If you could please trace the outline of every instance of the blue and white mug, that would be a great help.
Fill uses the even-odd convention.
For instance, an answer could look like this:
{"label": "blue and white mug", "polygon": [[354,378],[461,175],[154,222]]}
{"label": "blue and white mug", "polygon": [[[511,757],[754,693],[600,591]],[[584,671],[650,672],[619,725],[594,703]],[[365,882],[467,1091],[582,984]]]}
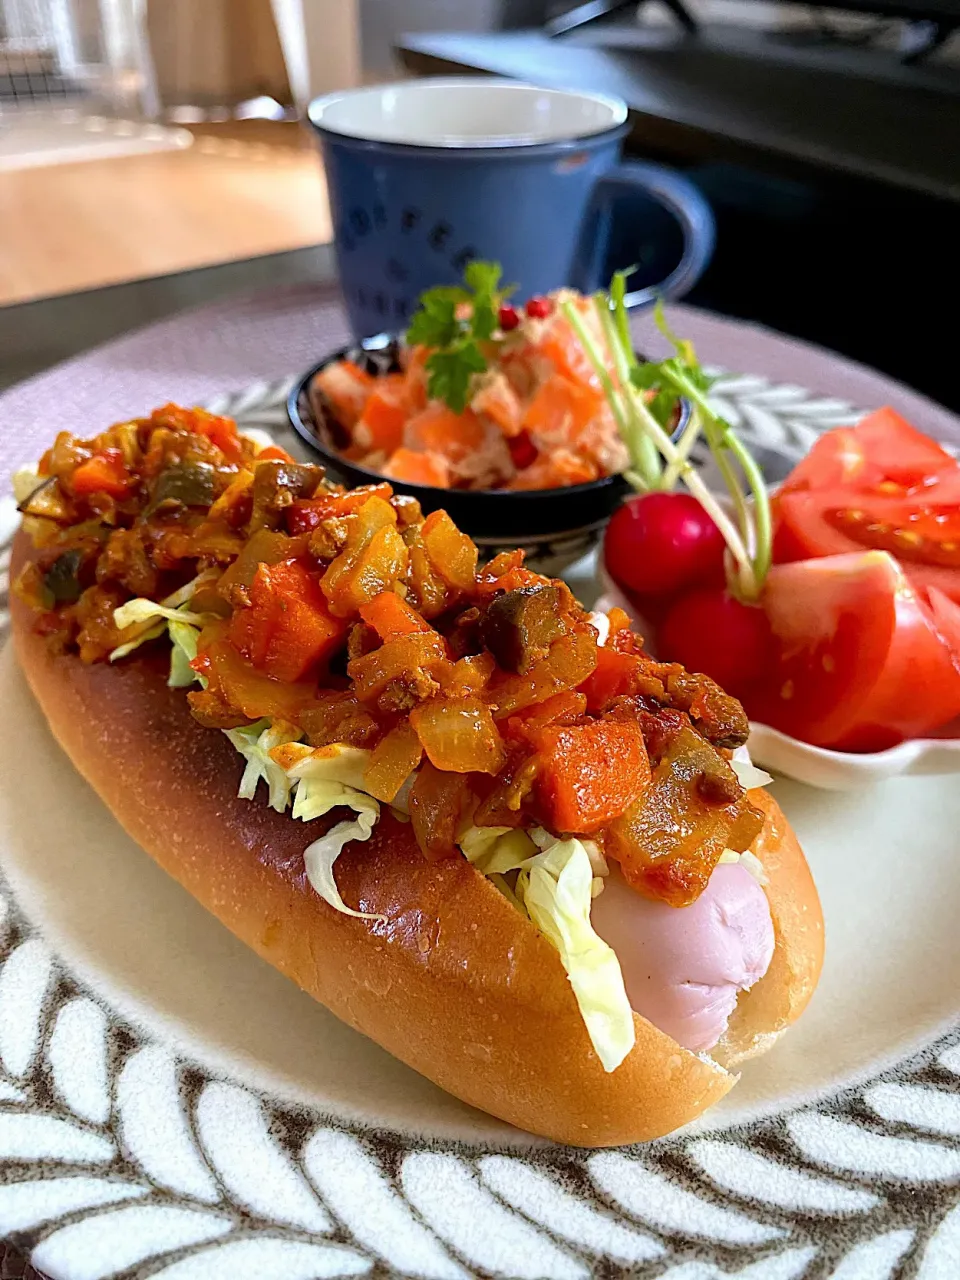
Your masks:
{"label": "blue and white mug", "polygon": [[[405,328],[424,289],[460,281],[466,262],[476,258],[500,261],[506,282],[517,283],[520,301],[565,285],[591,292],[614,265],[606,261],[613,211],[629,210],[630,226],[631,262],[640,262],[648,283],[628,297],[631,306],[650,302],[656,295],[677,296],[689,290],[709,263],[716,229],[708,203],[691,182],[661,165],[621,160],[622,141],[628,127],[626,104],[598,94],[554,90],[484,76],[417,80],[336,93],[314,100],[307,114],[321,141],[330,195],[340,278],[351,323],[357,338]],[[683,237],[678,253],[677,225]]]}

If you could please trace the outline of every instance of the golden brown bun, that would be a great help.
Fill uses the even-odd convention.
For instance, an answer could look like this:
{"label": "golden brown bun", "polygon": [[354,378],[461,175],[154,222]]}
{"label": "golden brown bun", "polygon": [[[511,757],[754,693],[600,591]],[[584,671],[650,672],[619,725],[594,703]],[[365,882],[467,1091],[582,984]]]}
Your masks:
{"label": "golden brown bun", "polygon": [[[456,1096],[517,1126],[562,1142],[594,1147],[643,1141],[668,1133],[706,1110],[731,1088],[737,1077],[687,1051],[643,1019],[635,1016],[636,1046],[620,1068],[607,1075],[594,1053],[558,955],[540,933],[465,860],[426,863],[407,826],[385,813],[370,842],[348,846],[337,861],[337,883],[348,905],[387,916],[386,923],[348,918],[327,905],[307,882],[301,852],[328,825],[324,819],[307,825],[236,796],[242,763],[225,736],[194,721],[182,690],[167,689],[168,655],[162,651],[116,664],[85,666],[75,656],[54,656],[32,630],[33,615],[20,601],[13,601],[13,631],[21,665],[59,743],[131,836],[232,932],[350,1025]],[[750,1039],[780,1029],[805,1006],[819,970],[822,940],[819,906],[801,852],[775,804],[763,796],[768,812],[764,857],[771,875],[770,895],[778,934],[778,956],[744,1012]],[[14,573],[28,552],[22,532],[14,547]]]}

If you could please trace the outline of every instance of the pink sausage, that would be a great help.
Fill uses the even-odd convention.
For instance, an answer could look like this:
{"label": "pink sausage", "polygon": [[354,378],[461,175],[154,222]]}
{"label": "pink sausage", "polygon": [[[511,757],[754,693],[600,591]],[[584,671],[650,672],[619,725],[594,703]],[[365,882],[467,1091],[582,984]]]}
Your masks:
{"label": "pink sausage", "polygon": [[718,865],[701,897],[689,907],[675,908],[646,898],[629,888],[614,865],[604,882],[604,891],[592,902],[591,919],[596,932],[614,949],[620,961],[627,995],[634,1010],[692,1052],[710,1050],[722,1036],[741,990],[748,989],[764,975],[772,959],[775,942],[769,907],[763,889],[749,872],[737,864]]}

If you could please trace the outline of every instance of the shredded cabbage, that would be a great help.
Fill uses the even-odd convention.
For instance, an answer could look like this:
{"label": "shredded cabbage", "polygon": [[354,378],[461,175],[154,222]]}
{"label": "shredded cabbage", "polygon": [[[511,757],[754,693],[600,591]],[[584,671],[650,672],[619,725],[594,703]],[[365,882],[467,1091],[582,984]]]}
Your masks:
{"label": "shredded cabbage", "polygon": [[279,722],[273,726],[269,720],[263,719],[248,726],[223,731],[228,739],[247,761],[238,792],[240,798],[251,800],[255,798],[257,787],[261,779],[267,782],[270,806],[279,812],[284,812],[289,804],[293,783],[284,770],[271,757],[270,752],[281,744],[295,742],[300,736],[300,732],[292,726]]}
{"label": "shredded cabbage", "polygon": [[172,645],[168,686],[175,688],[186,687],[196,682],[206,685],[205,679],[192,669],[190,663],[197,657],[199,630],[187,622],[170,620],[167,625],[169,635]]}
{"label": "shredded cabbage", "polygon": [[309,881],[316,892],[338,911],[359,918],[382,919],[386,918],[356,911],[346,906],[338,891],[333,872],[334,863],[345,845],[354,840],[364,841],[369,839],[380,815],[380,803],[362,790],[363,778],[371,755],[370,751],[341,744],[312,749],[289,738],[278,742],[270,754],[270,764],[284,774],[288,787],[295,787],[292,815],[296,820],[311,821],[340,806],[352,808],[358,816],[352,821],[342,821],[304,851],[305,867]]}
{"label": "shredded cabbage", "polygon": [[619,960],[612,948],[595,933],[590,920],[593,880],[590,858],[579,839],[557,840],[526,863],[518,878],[516,890],[533,922],[558,950],[592,1042],[605,1071],[612,1072],[621,1064],[635,1044],[634,1016],[625,991]]}
{"label": "shredded cabbage", "polygon": [[306,780],[310,782],[333,782],[361,792],[364,788],[364,776],[372,754],[369,750],[341,744],[334,744],[317,748],[291,742],[273,753],[273,758],[286,772],[292,781]]}
{"label": "shredded cabbage", "polygon": [[114,624],[121,632],[129,627],[156,619],[161,619],[185,622],[198,627],[202,626],[207,619],[205,615],[197,614],[177,607],[173,607],[140,597],[127,602],[114,611]]}
{"label": "shredded cabbage", "polygon": [[335,861],[347,842],[368,840],[380,816],[379,802],[359,789],[371,752],[341,744],[314,749],[298,742],[301,733],[294,726],[262,719],[248,726],[222,731],[247,762],[237,795],[253,801],[260,780],[267,782],[271,807],[283,813],[293,799],[292,818],[308,822],[340,806],[354,809],[357,818],[339,823],[304,850],[305,869],[311,886],[328,904],[345,915],[368,919],[386,918],[349,909],[339,894],[333,872]]}
{"label": "shredded cabbage", "polygon": [[142,644],[163,634],[164,624],[169,624],[169,634],[174,647],[171,657],[171,672],[168,684],[172,687],[185,687],[195,681],[205,684],[203,680],[189,669],[189,663],[196,655],[196,631],[208,620],[206,615],[194,613],[185,608],[200,586],[214,579],[216,572],[205,571],[158,603],[142,597],[135,598],[114,611],[114,623],[121,631],[141,623],[142,627],[133,637],[117,647],[108,655],[111,662],[126,656]]}
{"label": "shredded cabbage", "polygon": [[732,768],[736,774],[741,786],[748,790],[765,786],[773,781],[771,775],[755,766],[750,757],[747,747],[743,746],[735,751],[730,762]]}
{"label": "shredded cabbage", "polygon": [[506,827],[481,827],[471,826],[460,838],[459,845],[466,858],[486,876],[502,876],[523,866],[537,852],[537,848],[530,836],[523,830]]}
{"label": "shredded cabbage", "polygon": [[[306,874],[313,888],[326,902],[340,912],[353,917],[384,921],[387,917],[377,914],[360,912],[348,907],[343,901],[338,890],[333,872],[334,863],[345,845],[350,842],[368,840],[379,817],[379,806],[376,800],[345,787],[317,783],[314,787],[325,787],[330,794],[330,799],[323,811],[338,805],[349,805],[357,809],[357,818],[353,821],[342,821],[304,850]],[[298,785],[298,795],[303,784]],[[361,800],[364,806],[357,807]]]}
{"label": "shredded cabbage", "polygon": [[759,885],[764,886],[769,885],[769,879],[759,858],[749,850],[739,853],[730,849],[724,849],[718,861],[718,865],[736,864],[740,865],[752,875]]}
{"label": "shredded cabbage", "polygon": [[166,624],[160,623],[139,633],[135,638],[116,647],[109,655],[109,661],[113,662],[126,656],[147,641],[155,639],[162,635]]}
{"label": "shredded cabbage", "polygon": [[[466,857],[519,909],[525,912],[559,952],[592,1042],[606,1072],[615,1070],[631,1050],[635,1039],[633,1015],[624,987],[619,961],[614,951],[594,932],[590,920],[591,901],[602,889],[602,879],[597,875],[586,843],[576,839],[560,841],[540,827],[528,832],[507,827],[472,827],[461,836],[459,844]],[[518,870],[515,887],[504,877]]]}
{"label": "shredded cabbage", "polygon": [[526,910],[522,902],[516,895],[512,886],[506,876],[494,873],[489,876],[490,881],[521,915],[527,916]]}

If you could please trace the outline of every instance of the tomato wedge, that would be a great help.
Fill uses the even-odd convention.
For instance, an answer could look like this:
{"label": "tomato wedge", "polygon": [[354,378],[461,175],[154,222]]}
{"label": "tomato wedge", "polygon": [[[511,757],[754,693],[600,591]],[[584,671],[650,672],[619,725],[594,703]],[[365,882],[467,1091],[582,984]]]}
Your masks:
{"label": "tomato wedge", "polygon": [[892,408],[886,407],[868,415],[853,428],[838,428],[822,436],[784,482],[782,492],[810,489],[832,489],[840,486],[883,491],[885,484],[907,489],[931,483],[932,479],[950,472],[960,472],[956,460],[936,443],[914,428]]}
{"label": "tomato wedge", "polygon": [[960,604],[960,466],[943,448],[917,431],[889,407],[870,415],[854,428],[833,430],[822,437],[789,477],[775,500],[777,519],[775,559],[780,562],[871,550],[887,551],[900,561],[912,583],[921,590],[936,588]]}
{"label": "tomato wedge", "polygon": [[912,495],[887,497],[841,489],[809,490],[779,494],[777,502],[778,522],[775,544],[775,559],[780,562],[871,550],[887,551],[898,559],[911,582],[919,589],[936,588],[960,604],[960,493],[952,497],[953,478],[945,486],[937,481]]}
{"label": "tomato wedge", "polygon": [[912,588],[901,566],[886,552],[872,551],[807,560],[775,567],[768,576],[762,601],[779,648],[772,676],[743,699],[751,717],[815,745],[851,751],[880,751],[906,738],[926,735],[960,715],[960,638],[960,609],[940,594],[931,606]]}

